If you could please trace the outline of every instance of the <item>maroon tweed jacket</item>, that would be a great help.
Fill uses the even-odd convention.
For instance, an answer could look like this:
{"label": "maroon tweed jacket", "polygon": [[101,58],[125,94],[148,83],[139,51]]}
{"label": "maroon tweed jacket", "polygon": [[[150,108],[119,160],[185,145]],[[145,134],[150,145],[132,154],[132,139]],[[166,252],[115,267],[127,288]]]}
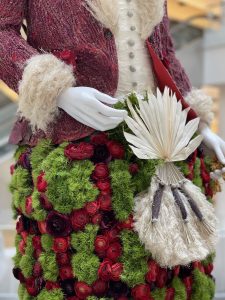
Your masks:
{"label": "maroon tweed jacket", "polygon": [[[83,5],[83,0],[67,0],[63,1],[55,0],[0,0],[0,78],[14,90],[18,92],[18,82],[21,80],[26,60],[32,56],[44,52],[51,52],[65,61],[74,65],[74,71],[77,82],[77,86],[87,86],[95,88],[107,94],[114,95],[116,91],[118,82],[118,65],[115,41],[113,35],[107,28],[103,28],[98,22]],[[33,135],[28,121],[20,118],[15,124],[10,137],[10,142],[14,144],[26,144],[35,145],[39,138],[51,138],[55,144],[67,140],[75,140],[86,136],[93,132],[93,129],[87,127],[68,116],[65,112],[61,111],[55,123],[49,124],[48,128],[46,132],[40,130]],[[172,42],[169,32],[169,22],[165,6],[165,14],[161,23],[157,25],[149,39],[155,51],[170,73],[183,95],[186,95],[190,90],[190,83],[185,73],[178,60],[176,59]],[[27,42],[20,35],[20,30],[24,17],[27,22]]]}

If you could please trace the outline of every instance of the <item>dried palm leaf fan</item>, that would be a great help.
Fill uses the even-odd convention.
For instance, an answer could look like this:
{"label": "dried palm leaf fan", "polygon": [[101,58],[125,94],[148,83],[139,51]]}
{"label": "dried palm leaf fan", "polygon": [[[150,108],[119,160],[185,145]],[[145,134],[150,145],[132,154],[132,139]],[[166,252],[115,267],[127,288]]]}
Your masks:
{"label": "dried palm leaf fan", "polygon": [[205,196],[198,187],[194,185],[191,181],[186,179],[173,162],[182,161],[188,158],[200,144],[202,140],[201,136],[197,136],[191,140],[197,130],[199,122],[199,117],[186,123],[188,110],[182,110],[182,105],[177,100],[176,95],[171,95],[167,87],[162,95],[158,90],[156,96],[150,95],[148,101],[138,100],[139,107],[134,107],[128,99],[127,103],[132,117],[128,116],[125,121],[133,134],[128,133],[124,133],[126,139],[129,143],[134,154],[141,159],[159,159],[164,162],[157,167],[156,172],[151,181],[149,189],[139,194],[135,197],[134,226],[147,250],[151,251],[153,258],[162,266],[186,265],[193,261],[204,259],[207,255],[215,250],[216,236],[216,224],[217,222],[212,204],[208,202]]}

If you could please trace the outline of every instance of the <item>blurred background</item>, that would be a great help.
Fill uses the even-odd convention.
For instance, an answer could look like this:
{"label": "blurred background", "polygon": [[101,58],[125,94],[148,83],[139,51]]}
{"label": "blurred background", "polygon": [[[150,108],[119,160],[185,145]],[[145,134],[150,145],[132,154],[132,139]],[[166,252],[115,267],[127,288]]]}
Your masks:
{"label": "blurred background", "polygon": [[[169,12],[171,23],[171,30],[177,51],[177,55],[184,66],[192,82],[192,85],[198,88],[202,88],[213,97],[214,103],[215,120],[212,125],[213,130],[218,133],[225,141],[225,123],[224,119],[225,115],[225,1],[217,0],[168,0]],[[8,186],[10,179],[9,168],[13,161],[12,157],[15,148],[7,144],[8,137],[14,121],[17,108],[17,95],[7,87],[4,83],[0,81],[0,300],[16,300],[17,283],[11,274],[12,265],[11,258],[15,251],[13,246],[15,224],[12,220],[12,215],[10,207],[11,203],[11,197],[8,191]],[[225,300],[225,183],[224,185],[224,191],[218,194],[215,200],[217,213],[219,220],[219,240],[214,273],[217,283],[216,299]]]}

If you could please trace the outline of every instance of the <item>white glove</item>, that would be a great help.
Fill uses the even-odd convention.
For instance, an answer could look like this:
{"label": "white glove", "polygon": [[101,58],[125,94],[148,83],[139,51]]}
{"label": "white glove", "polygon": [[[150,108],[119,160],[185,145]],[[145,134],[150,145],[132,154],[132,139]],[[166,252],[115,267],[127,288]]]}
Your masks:
{"label": "white glove", "polygon": [[[203,140],[204,144],[210,149],[214,151],[219,161],[223,164],[225,164],[225,142],[207,126],[207,124],[203,122],[200,122],[199,129],[200,134],[202,135],[204,139]],[[212,179],[219,179],[225,172],[225,168],[220,169],[222,170],[216,170],[210,174]]]}
{"label": "white glove", "polygon": [[104,131],[112,129],[118,126],[124,119],[127,115],[127,110],[120,110],[112,108],[107,105],[112,105],[117,104],[118,100],[98,91],[96,89],[88,87],[71,87],[62,92],[57,99],[57,105],[70,115],[72,117],[78,121],[88,126],[97,130]]}

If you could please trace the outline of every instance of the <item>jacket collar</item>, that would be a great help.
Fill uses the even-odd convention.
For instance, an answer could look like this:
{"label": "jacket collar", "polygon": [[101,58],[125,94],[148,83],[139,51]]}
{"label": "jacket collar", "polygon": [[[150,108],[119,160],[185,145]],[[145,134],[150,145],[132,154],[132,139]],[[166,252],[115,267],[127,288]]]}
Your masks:
{"label": "jacket collar", "polygon": [[[118,13],[119,11],[118,0],[85,0],[87,8],[98,21],[106,28],[110,29],[113,34],[116,34],[118,27]],[[147,39],[151,34],[155,26],[160,23],[163,17],[164,11],[164,4],[165,0],[136,0],[139,4],[139,11],[141,18],[141,35],[143,39]],[[126,1],[128,0],[123,0]]]}

